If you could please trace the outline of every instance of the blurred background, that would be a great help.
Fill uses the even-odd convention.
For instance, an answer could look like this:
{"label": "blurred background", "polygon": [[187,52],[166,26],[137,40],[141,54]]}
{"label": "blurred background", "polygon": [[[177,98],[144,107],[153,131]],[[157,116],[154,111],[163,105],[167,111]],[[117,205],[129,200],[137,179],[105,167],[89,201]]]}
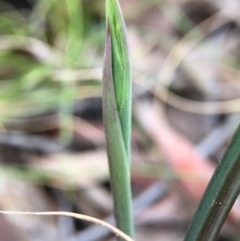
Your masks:
{"label": "blurred background", "polygon": [[[132,186],[134,201],[136,232],[136,240],[163,241],[182,240],[208,182],[232,135],[240,120],[240,34],[239,1],[208,0],[204,1],[184,0],[120,0],[128,30],[128,38],[133,68],[133,121],[132,144]],[[109,178],[102,120],[101,97],[101,82],[105,35],[105,1],[101,0],[0,0],[0,206],[1,210],[22,211],[68,211],[89,215],[111,222],[113,209]],[[79,241],[115,240],[107,230],[82,221],[63,217],[4,216],[0,215],[0,241],[45,241],[52,240]],[[228,241],[239,240],[240,209],[237,201],[217,241]]]}

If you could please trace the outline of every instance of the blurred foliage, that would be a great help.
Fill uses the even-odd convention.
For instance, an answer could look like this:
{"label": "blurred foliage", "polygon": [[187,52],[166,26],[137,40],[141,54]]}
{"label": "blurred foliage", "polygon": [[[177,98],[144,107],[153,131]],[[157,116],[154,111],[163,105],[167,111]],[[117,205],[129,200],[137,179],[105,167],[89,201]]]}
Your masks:
{"label": "blurred foliage", "polygon": [[94,1],[86,1],[83,9],[81,1],[77,0],[69,1],[65,0],[57,1],[52,1],[40,0],[35,2],[31,9],[25,9],[17,10],[7,3],[0,3],[1,14],[0,19],[0,92],[0,120],[5,121],[18,121],[18,118],[44,113],[49,110],[53,110],[57,108],[60,112],[60,124],[62,132],[62,140],[69,142],[71,139],[71,133],[68,129],[72,126],[73,103],[77,100],[92,94],[90,92],[99,92],[100,88],[99,77],[97,82],[90,76],[84,84],[85,78],[83,74],[78,78],[80,69],[89,70],[91,76],[91,69],[95,67],[99,67],[100,60],[96,58],[98,53],[103,52],[105,30],[104,23],[98,21],[99,16],[94,9],[96,9]]}

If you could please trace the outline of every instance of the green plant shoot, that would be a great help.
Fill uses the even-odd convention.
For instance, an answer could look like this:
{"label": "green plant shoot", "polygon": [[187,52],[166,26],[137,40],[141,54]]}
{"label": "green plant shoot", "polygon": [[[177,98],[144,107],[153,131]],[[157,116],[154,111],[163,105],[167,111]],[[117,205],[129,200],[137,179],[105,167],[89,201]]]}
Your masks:
{"label": "green plant shoot", "polygon": [[105,130],[107,150],[111,180],[111,184],[114,202],[115,215],[116,219],[117,227],[128,235],[132,237],[134,236],[134,230],[132,210],[132,201],[130,179],[130,149],[131,127],[131,69],[128,50],[125,26],[120,7],[116,0],[107,0],[106,3],[107,25],[107,36],[106,40],[103,73],[103,114]]}
{"label": "green plant shoot", "polygon": [[126,152],[129,160],[130,150],[131,122],[131,88],[132,84],[131,79],[131,67],[129,57],[126,29],[122,13],[119,4],[117,0],[106,0],[106,7],[107,23],[109,26],[111,35],[112,51],[113,52],[112,57],[113,79],[117,106],[119,114],[122,130]]}

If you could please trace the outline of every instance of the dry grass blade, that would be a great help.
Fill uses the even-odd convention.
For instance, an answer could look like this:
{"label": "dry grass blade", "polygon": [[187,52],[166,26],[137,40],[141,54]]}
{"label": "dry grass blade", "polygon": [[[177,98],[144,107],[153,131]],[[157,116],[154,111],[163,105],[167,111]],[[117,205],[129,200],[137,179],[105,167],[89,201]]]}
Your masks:
{"label": "dry grass blade", "polygon": [[113,232],[113,233],[127,241],[134,241],[134,240],[124,233],[118,229],[111,225],[103,221],[96,218],[85,215],[68,212],[23,212],[5,211],[0,211],[1,214],[12,215],[39,215],[52,216],[50,215],[59,216],[63,216],[72,217],[78,219],[85,220],[85,221],[94,223],[98,225],[100,225],[107,228]]}

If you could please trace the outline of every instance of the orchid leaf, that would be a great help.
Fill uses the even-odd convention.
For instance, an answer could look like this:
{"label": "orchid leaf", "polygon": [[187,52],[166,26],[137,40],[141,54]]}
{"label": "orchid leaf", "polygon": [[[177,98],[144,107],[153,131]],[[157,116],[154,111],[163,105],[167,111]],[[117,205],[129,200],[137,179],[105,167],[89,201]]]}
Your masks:
{"label": "orchid leaf", "polygon": [[118,1],[114,0],[106,0],[106,8],[107,22],[109,26],[111,34],[112,48],[112,59],[113,77],[114,87],[116,98],[117,105],[124,140],[124,144],[128,158],[130,154],[130,146],[131,124],[131,68],[127,39],[126,29],[122,13]]}
{"label": "orchid leaf", "polygon": [[200,203],[195,215],[194,219],[186,236],[185,241],[212,241],[216,240],[216,238],[222,226],[234,203],[239,194],[240,190],[240,125],[236,131],[223,157],[219,163],[217,168],[212,177],[210,182]]}
{"label": "orchid leaf", "polygon": [[106,4],[107,20],[107,35],[106,40],[103,73],[103,115],[106,139],[107,150],[111,180],[111,184],[114,202],[115,215],[117,226],[120,230],[132,237],[134,236],[134,230],[132,210],[132,203],[130,179],[130,155],[131,121],[131,69],[127,44],[125,25],[123,19],[119,4],[116,0],[107,0]]}
{"label": "orchid leaf", "polygon": [[103,112],[107,149],[108,157],[109,161],[109,165],[114,203],[116,220],[118,228],[127,234],[132,237],[133,235],[132,213],[131,200],[130,175],[130,171],[127,159],[120,122],[120,120],[117,107],[113,81],[112,66],[111,36],[108,28],[105,52],[105,57],[103,75]]}

